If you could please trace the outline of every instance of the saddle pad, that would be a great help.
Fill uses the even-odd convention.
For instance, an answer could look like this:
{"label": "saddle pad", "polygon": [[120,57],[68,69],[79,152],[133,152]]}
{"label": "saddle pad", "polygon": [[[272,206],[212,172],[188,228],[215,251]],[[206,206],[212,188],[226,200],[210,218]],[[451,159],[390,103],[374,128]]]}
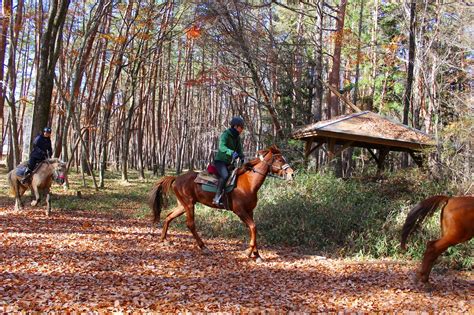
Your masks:
{"label": "saddle pad", "polygon": [[[195,183],[202,184],[202,188],[204,191],[211,192],[216,192],[216,187],[218,183],[218,177],[206,171],[202,171],[201,173],[200,171],[194,181]],[[237,173],[237,169],[234,169],[228,179],[226,183],[225,190],[225,192],[229,192],[233,190],[235,188],[236,184]]]}
{"label": "saddle pad", "polygon": [[27,169],[27,167],[25,165],[21,164],[19,164],[16,169],[16,176],[20,177],[24,177],[25,173]]}
{"label": "saddle pad", "polygon": [[[217,190],[217,186],[213,185],[206,184],[202,184],[201,186],[203,191],[210,192],[214,192],[214,194]],[[229,185],[231,186],[226,186],[225,191],[227,193],[231,192],[235,187],[235,185]]]}
{"label": "saddle pad", "polygon": [[210,174],[206,171],[203,171],[199,173],[198,174],[194,181],[195,183],[204,184],[217,185],[218,181],[218,178],[214,175]]}

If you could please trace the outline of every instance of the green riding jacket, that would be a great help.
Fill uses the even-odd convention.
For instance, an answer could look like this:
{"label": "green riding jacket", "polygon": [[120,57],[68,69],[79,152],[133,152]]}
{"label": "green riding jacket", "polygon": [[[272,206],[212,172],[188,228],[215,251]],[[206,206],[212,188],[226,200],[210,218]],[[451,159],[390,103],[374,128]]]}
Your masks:
{"label": "green riding jacket", "polygon": [[222,161],[226,163],[226,164],[230,164],[232,160],[232,154],[235,150],[239,155],[239,156],[243,157],[243,151],[240,136],[236,130],[233,132],[232,128],[229,128],[222,133],[219,139],[218,151],[215,157],[215,161]]}

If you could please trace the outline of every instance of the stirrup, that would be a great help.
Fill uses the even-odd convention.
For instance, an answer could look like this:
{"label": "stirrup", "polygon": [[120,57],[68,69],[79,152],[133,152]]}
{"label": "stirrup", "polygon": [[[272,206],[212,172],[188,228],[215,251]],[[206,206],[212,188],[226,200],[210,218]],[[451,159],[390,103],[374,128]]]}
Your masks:
{"label": "stirrup", "polygon": [[221,200],[221,198],[218,199],[214,198],[212,202],[213,205],[220,206],[224,206],[224,205]]}

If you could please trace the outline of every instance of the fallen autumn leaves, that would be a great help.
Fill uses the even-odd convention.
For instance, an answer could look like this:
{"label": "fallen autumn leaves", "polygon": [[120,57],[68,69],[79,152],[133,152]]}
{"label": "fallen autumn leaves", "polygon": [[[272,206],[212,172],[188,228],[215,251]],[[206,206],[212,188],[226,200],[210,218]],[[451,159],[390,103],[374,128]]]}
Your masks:
{"label": "fallen autumn leaves", "polygon": [[242,252],[245,245],[240,242],[222,239],[207,240],[208,247],[213,251],[212,255],[201,255],[196,248],[194,240],[189,233],[177,234],[172,230],[170,235],[175,244],[166,248],[159,243],[159,230],[151,229],[149,221],[118,218],[91,212],[56,212],[49,218],[44,217],[42,211],[28,209],[18,213],[0,207],[0,311],[121,311],[165,312],[202,311],[210,312],[291,311],[311,312],[346,311],[413,311],[473,313],[474,287],[472,273],[432,273],[433,291],[429,293],[419,289],[409,280],[414,264],[374,262],[369,264],[356,264],[310,256],[297,256],[291,249],[277,250],[260,250],[265,260],[260,265],[245,258]]}

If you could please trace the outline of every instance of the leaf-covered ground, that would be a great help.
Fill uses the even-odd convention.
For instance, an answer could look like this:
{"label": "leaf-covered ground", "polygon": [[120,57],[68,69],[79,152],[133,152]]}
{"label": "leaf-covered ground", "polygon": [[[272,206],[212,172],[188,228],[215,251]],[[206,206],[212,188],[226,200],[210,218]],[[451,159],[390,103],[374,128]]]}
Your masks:
{"label": "leaf-covered ground", "polygon": [[167,312],[190,311],[208,312],[292,311],[311,312],[356,311],[360,312],[375,311],[387,312],[398,311],[413,311],[474,313],[474,278],[472,272],[436,271],[432,274],[433,291],[428,292],[414,285],[410,279],[417,262],[377,261],[358,262],[299,255],[291,249],[260,249],[265,261],[259,264],[245,258],[242,251],[247,246],[240,241],[221,239],[206,240],[212,255],[202,255],[197,249],[190,233],[177,233],[172,229],[169,237],[175,244],[166,248],[158,242],[160,231],[152,229],[148,220],[123,218],[89,211],[56,211],[49,217],[45,217],[42,210],[28,208],[20,212],[14,212],[10,206],[1,205],[0,210],[0,311],[72,311]]}

